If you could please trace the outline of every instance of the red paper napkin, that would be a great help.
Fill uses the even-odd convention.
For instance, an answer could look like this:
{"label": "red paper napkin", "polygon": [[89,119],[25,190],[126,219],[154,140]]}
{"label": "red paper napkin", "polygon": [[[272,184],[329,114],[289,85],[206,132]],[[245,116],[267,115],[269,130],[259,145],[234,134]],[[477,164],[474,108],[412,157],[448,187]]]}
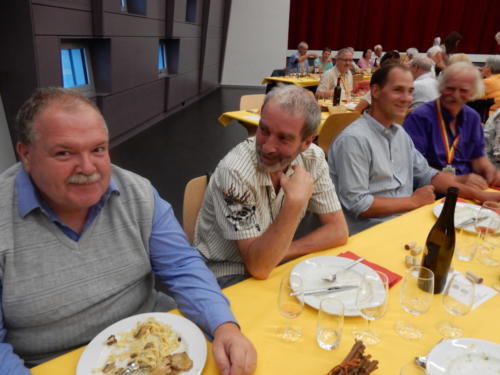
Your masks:
{"label": "red paper napkin", "polygon": [[[389,286],[390,288],[403,278],[399,275],[385,268],[374,263],[370,262],[365,259],[361,262],[374,270],[379,271],[384,273],[388,276]],[[357,259],[361,257],[352,252],[348,251],[338,254],[338,256],[344,257],[356,260]]]}

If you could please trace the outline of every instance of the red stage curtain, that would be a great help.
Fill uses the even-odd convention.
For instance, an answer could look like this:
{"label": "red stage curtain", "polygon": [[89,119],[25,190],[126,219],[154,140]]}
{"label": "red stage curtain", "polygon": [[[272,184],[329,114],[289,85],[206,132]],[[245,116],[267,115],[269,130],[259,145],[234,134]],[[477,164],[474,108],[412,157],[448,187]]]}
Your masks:
{"label": "red stage curtain", "polygon": [[499,53],[493,36],[500,30],[500,0],[494,0],[308,0],[290,0],[290,14],[288,48],[294,50],[300,41],[307,41],[310,49],[320,50],[327,45],[335,50],[352,45],[357,50],[372,48],[376,44],[382,44],[385,51],[396,49],[403,52],[410,47],[415,47],[422,53],[431,47],[434,38],[439,35],[442,40],[452,31],[457,31],[464,36],[458,47],[458,52],[484,54],[494,54]]}

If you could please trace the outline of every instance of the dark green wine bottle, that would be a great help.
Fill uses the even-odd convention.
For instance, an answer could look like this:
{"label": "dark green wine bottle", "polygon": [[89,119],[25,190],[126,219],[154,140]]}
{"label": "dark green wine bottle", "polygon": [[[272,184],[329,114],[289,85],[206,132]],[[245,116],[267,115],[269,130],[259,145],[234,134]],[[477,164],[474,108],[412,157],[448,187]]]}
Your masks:
{"label": "dark green wine bottle", "polygon": [[428,268],[433,271],[435,277],[434,288],[434,293],[439,295],[444,289],[454,252],[455,244],[455,238],[454,215],[457,198],[459,190],[455,187],[449,187],[447,191],[445,202],[440,215],[438,219],[430,231],[427,238],[425,251],[422,260],[422,266]]}

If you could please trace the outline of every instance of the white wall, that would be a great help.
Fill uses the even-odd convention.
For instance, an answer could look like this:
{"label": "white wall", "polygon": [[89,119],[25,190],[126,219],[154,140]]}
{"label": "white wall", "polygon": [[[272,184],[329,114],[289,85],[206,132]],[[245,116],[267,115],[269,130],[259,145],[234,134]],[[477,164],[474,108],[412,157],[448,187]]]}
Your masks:
{"label": "white wall", "polygon": [[4,110],[3,103],[0,94],[0,173],[12,165],[16,162],[14,151],[12,145]]}
{"label": "white wall", "polygon": [[286,56],[288,40],[288,33],[290,0],[232,0],[222,78],[222,85],[261,86],[262,78],[271,74],[274,69],[284,68],[286,63]]}

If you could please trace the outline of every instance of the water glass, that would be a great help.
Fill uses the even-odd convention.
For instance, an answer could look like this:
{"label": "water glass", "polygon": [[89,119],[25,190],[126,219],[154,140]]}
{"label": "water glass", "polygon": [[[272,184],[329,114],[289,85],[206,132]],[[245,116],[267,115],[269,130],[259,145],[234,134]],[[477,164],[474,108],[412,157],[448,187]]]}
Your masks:
{"label": "water glass", "polygon": [[478,244],[477,248],[478,254],[477,258],[479,262],[487,266],[496,267],[500,265],[499,249],[500,227],[500,202],[488,201],[484,201],[477,215],[475,223],[475,228],[478,233]]}
{"label": "water glass", "polygon": [[470,233],[462,227],[456,227],[456,244],[454,253],[456,258],[461,261],[468,262],[472,261],[474,258],[476,253],[477,247],[474,234]]}
{"label": "water glass", "polygon": [[325,350],[331,350],[337,348],[340,344],[342,336],[344,321],[344,305],[341,300],[334,298],[326,298],[321,301],[319,310],[318,311],[317,328],[316,337],[318,345]]}
{"label": "water glass", "polygon": [[[289,319],[297,318],[303,310],[304,306],[303,282],[300,276],[292,274],[286,274],[281,281],[278,296],[278,309],[281,315]],[[285,341],[292,342],[298,341],[302,337],[301,328],[290,325],[278,328],[278,336]]]}

